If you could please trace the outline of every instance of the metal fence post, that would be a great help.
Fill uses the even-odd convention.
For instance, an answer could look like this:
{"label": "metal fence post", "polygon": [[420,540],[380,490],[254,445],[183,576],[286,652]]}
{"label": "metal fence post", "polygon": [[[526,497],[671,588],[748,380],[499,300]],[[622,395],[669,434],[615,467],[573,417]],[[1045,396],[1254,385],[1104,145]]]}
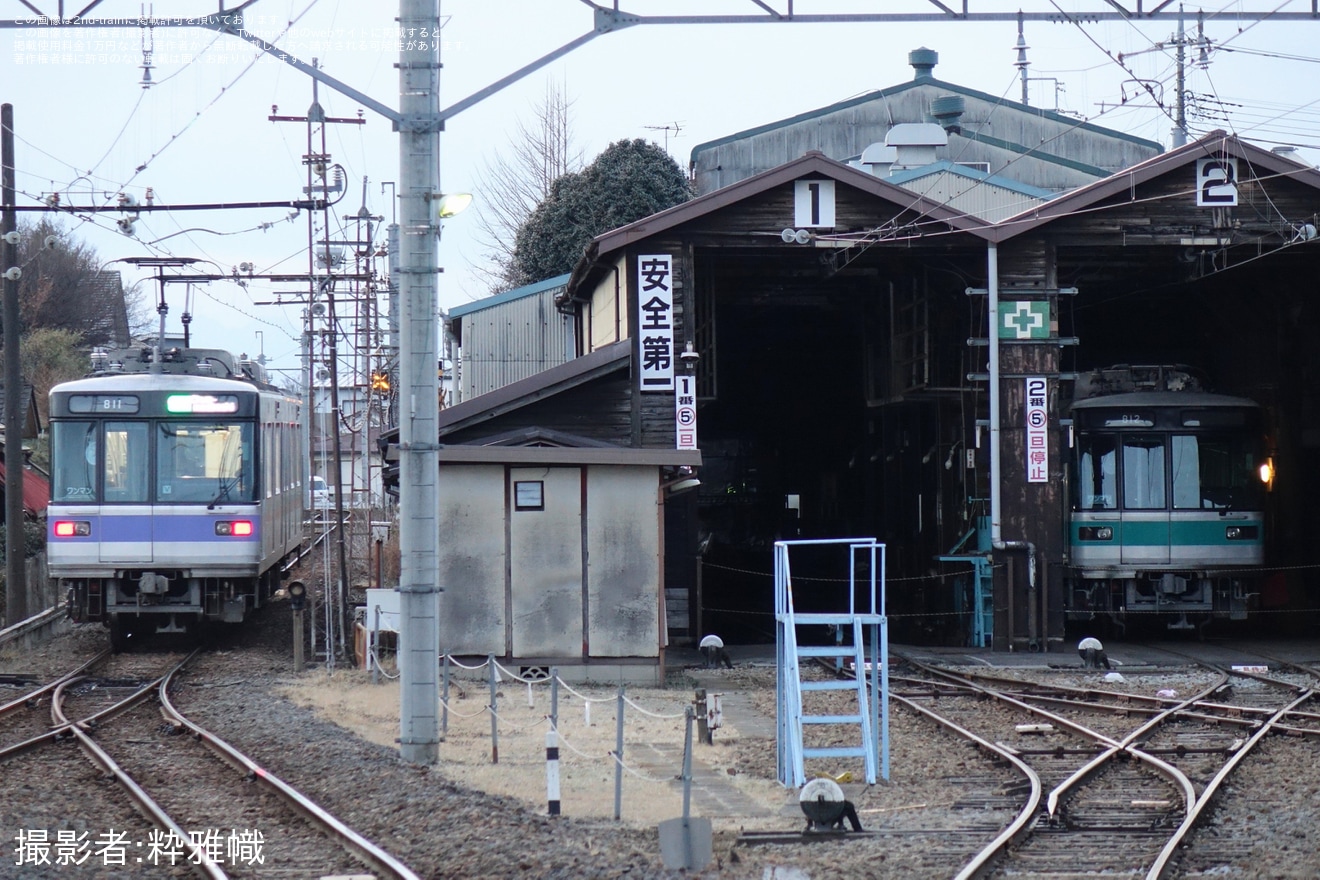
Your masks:
{"label": "metal fence post", "polygon": [[498,764],[498,730],[497,705],[497,692],[499,677],[494,655],[490,653],[488,657],[489,671],[489,710],[491,714],[491,731],[492,743],[491,748],[492,764]]}
{"label": "metal fence post", "polygon": [[440,738],[443,742],[447,735],[447,731],[449,710],[448,705],[450,694],[450,656],[446,651],[443,655],[443,673],[441,719],[441,734]]}
{"label": "metal fence post", "polygon": [[620,686],[617,697],[616,718],[616,774],[614,796],[614,817],[616,821],[621,819],[621,808],[624,738],[624,687]]}

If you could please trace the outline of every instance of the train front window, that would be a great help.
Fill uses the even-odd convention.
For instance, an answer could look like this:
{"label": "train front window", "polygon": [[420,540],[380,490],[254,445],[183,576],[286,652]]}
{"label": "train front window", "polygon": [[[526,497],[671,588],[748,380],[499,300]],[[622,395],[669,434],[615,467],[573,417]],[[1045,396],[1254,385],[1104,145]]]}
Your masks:
{"label": "train front window", "polygon": [[252,451],[253,433],[251,424],[225,423],[160,422],[157,427],[157,451],[156,498],[157,502],[202,503],[249,502],[255,500],[255,483]]}
{"label": "train front window", "polygon": [[149,503],[149,440],[148,423],[140,422],[106,422],[104,434],[104,460],[103,467],[105,502]]}
{"label": "train front window", "polygon": [[1079,510],[1117,509],[1116,441],[1113,435],[1092,434],[1083,436],[1078,443],[1076,494],[1074,503]]}
{"label": "train front window", "polygon": [[1158,436],[1132,436],[1123,438],[1123,506],[1128,509],[1152,510],[1166,507],[1165,464],[1165,438]]}
{"label": "train front window", "polygon": [[88,421],[55,421],[51,427],[51,457],[54,467],[51,475],[52,499],[57,502],[75,503],[96,501],[97,471],[99,448],[96,423]]}
{"label": "train front window", "polygon": [[1172,439],[1172,458],[1174,505],[1176,509],[1252,509],[1260,505],[1260,485],[1255,474],[1257,458],[1241,436],[1175,435]]}

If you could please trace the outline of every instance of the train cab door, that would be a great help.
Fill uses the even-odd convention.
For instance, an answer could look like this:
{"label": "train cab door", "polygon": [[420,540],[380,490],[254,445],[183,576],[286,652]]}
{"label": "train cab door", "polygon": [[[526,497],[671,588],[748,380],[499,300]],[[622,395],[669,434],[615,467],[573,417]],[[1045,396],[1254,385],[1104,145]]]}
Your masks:
{"label": "train cab door", "polygon": [[149,423],[145,421],[105,421],[101,446],[101,467],[103,498],[99,550],[101,562],[137,565],[154,561],[154,509],[151,496],[150,463],[151,440]]}
{"label": "train cab door", "polygon": [[1122,520],[1121,563],[1135,565],[1166,564],[1170,562],[1170,519],[1166,473],[1166,437],[1159,435],[1123,435],[1121,443],[1122,493],[1121,516]]}

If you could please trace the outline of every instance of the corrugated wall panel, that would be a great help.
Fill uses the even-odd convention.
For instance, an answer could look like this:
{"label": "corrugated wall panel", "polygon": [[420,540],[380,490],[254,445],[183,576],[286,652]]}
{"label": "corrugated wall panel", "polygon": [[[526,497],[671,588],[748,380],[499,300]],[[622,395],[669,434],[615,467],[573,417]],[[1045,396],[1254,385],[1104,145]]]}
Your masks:
{"label": "corrugated wall panel", "polygon": [[461,399],[466,399],[504,386],[565,362],[574,349],[572,319],[556,311],[554,299],[561,286],[464,315],[463,333]]}

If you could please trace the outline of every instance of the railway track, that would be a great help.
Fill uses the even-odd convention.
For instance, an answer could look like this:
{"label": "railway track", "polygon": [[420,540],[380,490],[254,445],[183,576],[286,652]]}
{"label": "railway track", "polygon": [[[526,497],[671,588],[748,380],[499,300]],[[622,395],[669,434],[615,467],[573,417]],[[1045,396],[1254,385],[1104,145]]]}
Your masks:
{"label": "railway track", "polygon": [[[992,744],[1023,764],[1031,796],[1025,797],[1018,818],[954,875],[960,878],[1010,877],[1062,878],[1088,874],[1120,874],[1153,878],[1181,876],[1183,862],[1207,871],[1241,861],[1251,852],[1250,835],[1192,834],[1227,779],[1249,779],[1238,768],[1252,766],[1248,756],[1273,731],[1292,734],[1292,740],[1320,738],[1320,714],[1310,711],[1320,679],[1313,670],[1298,670],[1288,677],[1207,668],[1196,684],[1202,689],[1186,697],[1058,687],[924,669],[936,682],[891,676],[892,696],[954,730],[994,730],[1004,735]],[[1269,748],[1314,769],[1311,784],[1320,776],[1320,760],[1314,747],[1279,746],[1275,737]],[[1002,716],[1004,705],[1029,714],[1031,721],[1017,721]],[[1220,826],[1233,822],[1221,810],[1217,819]],[[1038,787],[1049,791],[1042,800],[1033,798]],[[989,699],[997,707],[990,713],[981,705]]]}
{"label": "railway track", "polygon": [[6,697],[6,702],[0,704],[0,761],[13,754],[18,754],[43,742],[55,739],[59,735],[44,720],[43,707],[48,705],[54,690],[61,684],[106,661],[111,656],[108,650],[100,653],[51,682],[43,685],[26,676],[15,676],[5,683],[17,694]]}
{"label": "railway track", "polygon": [[[161,869],[211,878],[354,875],[370,871],[373,877],[417,880],[412,870],[233,748],[183,716],[173,706],[168,693],[193,653],[187,657],[154,655],[100,655],[52,683],[30,691],[8,714],[28,716],[5,731],[0,742],[0,761],[11,762],[0,776],[0,816],[20,833],[13,850],[37,877],[44,866],[80,865],[106,877],[161,876]],[[49,702],[51,721],[46,731],[33,734],[31,704]],[[87,812],[72,817],[48,804],[87,803]],[[62,745],[73,738],[91,761],[69,760],[77,755]]]}

